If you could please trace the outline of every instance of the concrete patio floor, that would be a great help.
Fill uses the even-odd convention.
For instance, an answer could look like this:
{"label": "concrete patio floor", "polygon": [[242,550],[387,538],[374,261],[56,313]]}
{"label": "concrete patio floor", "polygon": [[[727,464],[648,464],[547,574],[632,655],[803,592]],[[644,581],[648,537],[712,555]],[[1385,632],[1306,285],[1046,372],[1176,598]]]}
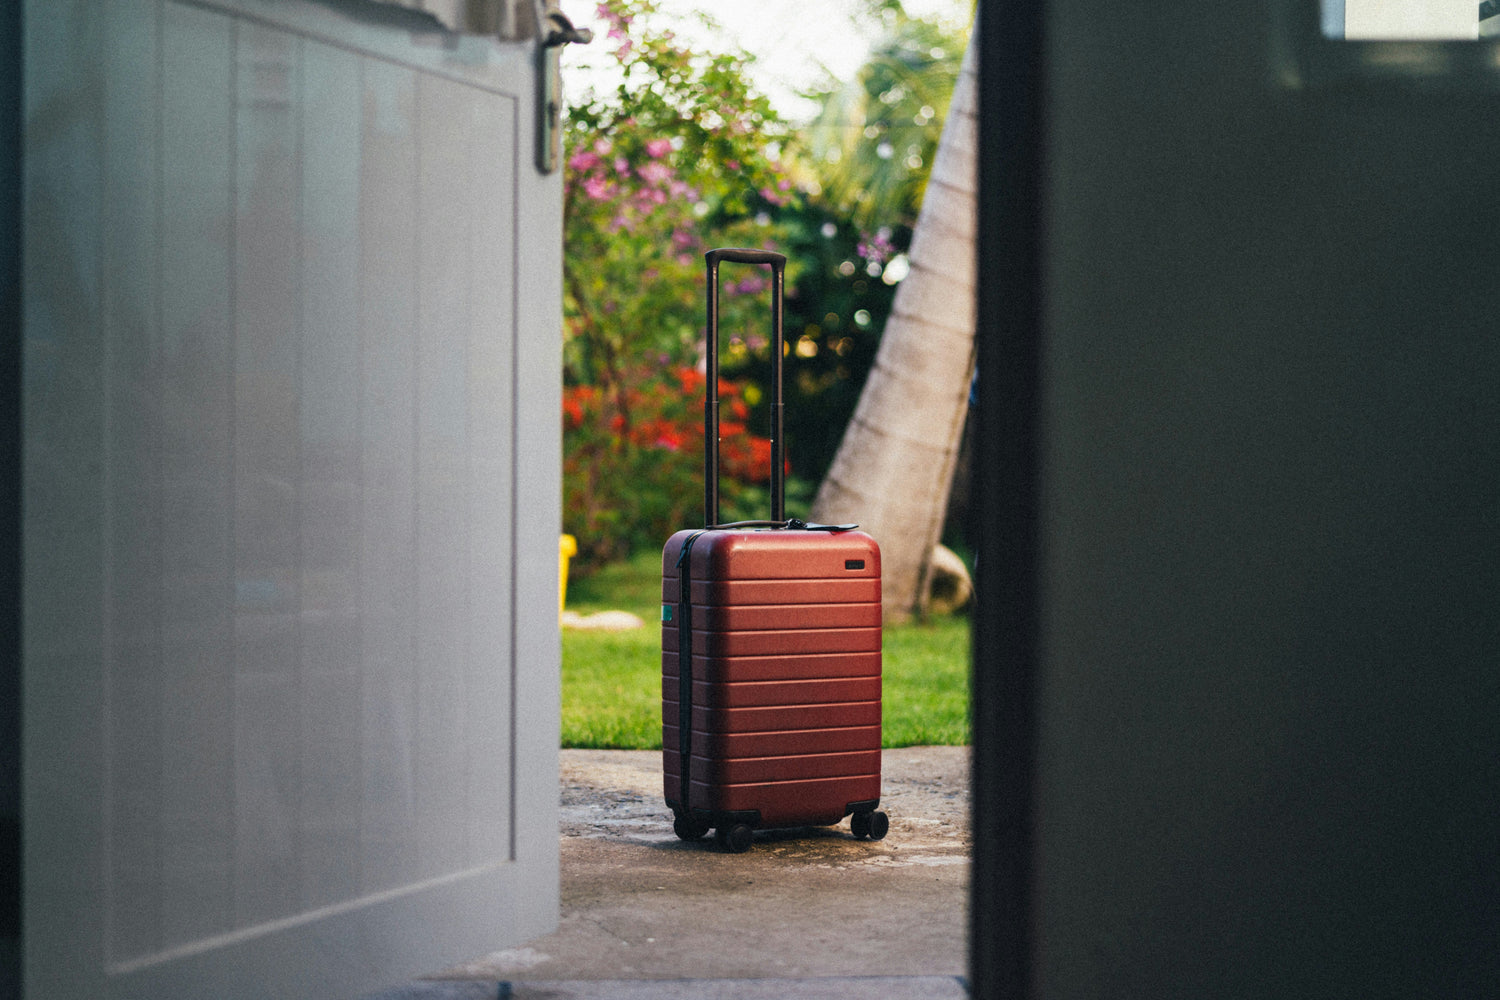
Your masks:
{"label": "concrete patio floor", "polygon": [[558,931],[520,947],[481,956],[380,998],[419,997],[429,1000],[467,1000],[472,997],[527,997],[575,1000],[694,997],[894,997],[941,1000],[966,997],[966,941],[970,840],[968,821],[968,747],[919,747],[883,751],[882,808],[891,817],[890,833],[880,842],[854,840],[847,826],[758,833],[751,851],[738,855],[720,851],[711,838],[688,844],[675,838],[663,799],[659,751],[561,751],[561,919]]}

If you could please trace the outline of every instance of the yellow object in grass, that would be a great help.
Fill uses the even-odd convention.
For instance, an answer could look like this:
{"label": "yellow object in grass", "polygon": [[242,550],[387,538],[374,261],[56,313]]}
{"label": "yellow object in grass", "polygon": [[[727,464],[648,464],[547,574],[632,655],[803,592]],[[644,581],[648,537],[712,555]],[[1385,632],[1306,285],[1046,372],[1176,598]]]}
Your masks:
{"label": "yellow object in grass", "polygon": [[560,618],[565,608],[569,563],[570,558],[577,553],[576,537],[564,533],[560,537],[559,554],[559,612]]}

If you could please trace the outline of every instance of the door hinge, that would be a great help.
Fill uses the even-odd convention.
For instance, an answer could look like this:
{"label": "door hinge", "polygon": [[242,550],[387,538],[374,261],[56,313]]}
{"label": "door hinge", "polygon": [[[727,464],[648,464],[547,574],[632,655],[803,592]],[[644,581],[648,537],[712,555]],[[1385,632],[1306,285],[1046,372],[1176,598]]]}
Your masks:
{"label": "door hinge", "polygon": [[563,108],[560,63],[561,48],[568,44],[587,44],[593,39],[593,31],[587,28],[577,28],[553,0],[538,0],[538,97],[540,103],[537,154],[537,167],[543,174],[554,171],[561,156],[561,140]]}

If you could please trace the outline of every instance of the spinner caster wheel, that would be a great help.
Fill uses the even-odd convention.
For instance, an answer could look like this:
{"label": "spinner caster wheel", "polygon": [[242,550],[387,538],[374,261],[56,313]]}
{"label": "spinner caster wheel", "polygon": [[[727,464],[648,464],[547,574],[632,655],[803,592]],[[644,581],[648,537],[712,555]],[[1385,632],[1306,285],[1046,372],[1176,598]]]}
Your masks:
{"label": "spinner caster wheel", "polygon": [[721,826],[716,829],[715,836],[717,843],[723,848],[732,853],[743,853],[749,850],[753,842],[753,832],[750,827],[744,824],[736,823],[729,826]]}
{"label": "spinner caster wheel", "polygon": [[850,822],[852,835],[857,839],[881,840],[887,834],[889,827],[888,815],[881,811],[852,813]]}
{"label": "spinner caster wheel", "polygon": [[679,839],[686,841],[698,841],[710,830],[709,824],[699,819],[686,815],[677,815],[674,820],[674,832]]}

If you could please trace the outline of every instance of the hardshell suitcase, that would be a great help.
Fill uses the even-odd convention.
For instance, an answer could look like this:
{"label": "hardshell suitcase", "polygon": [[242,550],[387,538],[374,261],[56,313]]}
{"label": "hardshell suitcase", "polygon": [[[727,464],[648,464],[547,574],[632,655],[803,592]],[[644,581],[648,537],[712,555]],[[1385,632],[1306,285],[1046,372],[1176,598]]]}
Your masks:
{"label": "hardshell suitcase", "polygon": [[[836,824],[849,815],[855,837],[883,838],[889,821],[879,810],[881,747],[881,570],[878,544],[854,525],[811,525],[784,517],[782,414],[782,303],[785,257],[772,251],[721,249],[707,253],[708,395],[705,405],[705,528],[675,532],[664,546],[662,599],[663,763],[665,796],[678,837],[696,841],[713,828],[721,845],[738,852],[750,848],[754,829]],[[771,521],[717,524],[717,284],[721,260],[772,266]]]}

